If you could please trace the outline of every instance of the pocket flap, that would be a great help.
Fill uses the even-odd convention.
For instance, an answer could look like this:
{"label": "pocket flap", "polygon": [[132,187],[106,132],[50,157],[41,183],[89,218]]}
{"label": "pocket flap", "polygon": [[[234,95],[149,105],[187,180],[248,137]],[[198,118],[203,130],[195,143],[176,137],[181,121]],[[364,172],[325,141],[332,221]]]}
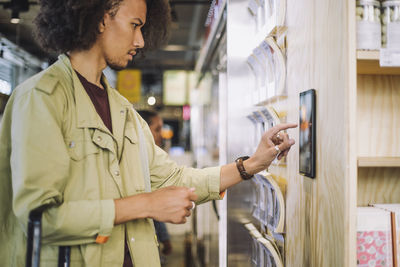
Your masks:
{"label": "pocket flap", "polygon": [[77,161],[81,160],[85,158],[89,155],[91,154],[95,154],[99,153],[99,147],[98,147],[90,140],[78,141],[70,140],[67,145],[68,147],[68,151],[70,156],[73,160]]}
{"label": "pocket flap", "polygon": [[124,134],[127,139],[133,144],[137,143],[138,139],[137,135],[134,128],[126,128]]}

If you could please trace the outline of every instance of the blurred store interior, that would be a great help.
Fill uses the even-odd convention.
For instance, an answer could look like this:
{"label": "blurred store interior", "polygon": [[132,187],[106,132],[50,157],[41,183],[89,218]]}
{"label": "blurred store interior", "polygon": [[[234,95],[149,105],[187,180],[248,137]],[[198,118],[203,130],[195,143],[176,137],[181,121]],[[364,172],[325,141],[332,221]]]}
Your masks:
{"label": "blurred store interior", "polygon": [[[104,72],[113,87],[128,99],[136,110],[152,110],[158,112],[164,121],[163,132],[164,146],[172,158],[180,164],[200,168],[233,162],[237,157],[253,154],[264,131],[277,124],[287,122],[301,123],[300,129],[290,130],[289,134],[299,143],[313,144],[313,150],[305,150],[296,143],[288,157],[274,162],[269,169],[229,190],[223,199],[198,206],[186,224],[180,225],[167,224],[173,249],[171,254],[162,256],[163,266],[186,267],[223,266],[358,266],[363,259],[360,243],[360,221],[372,220],[373,215],[358,221],[358,208],[376,204],[395,204],[400,202],[400,54],[400,28],[390,28],[393,35],[386,45],[386,25],[400,25],[400,1],[310,0],[170,0],[172,23],[171,37],[168,44],[159,50],[136,56],[126,69],[118,72],[106,68]],[[39,0],[0,0],[0,120],[8,99],[16,86],[27,78],[49,66],[57,59],[57,55],[45,53],[34,40],[32,22],[39,10]],[[315,124],[313,140],[303,119],[309,115],[307,109],[311,102],[300,102],[300,92],[314,93],[316,104],[311,108]],[[392,246],[385,248],[393,254],[381,256],[393,261],[400,257],[400,242],[396,252]],[[314,172],[307,176],[298,164],[305,158]],[[393,266],[389,265],[359,265],[364,266]],[[370,12],[371,19],[365,23]]]}

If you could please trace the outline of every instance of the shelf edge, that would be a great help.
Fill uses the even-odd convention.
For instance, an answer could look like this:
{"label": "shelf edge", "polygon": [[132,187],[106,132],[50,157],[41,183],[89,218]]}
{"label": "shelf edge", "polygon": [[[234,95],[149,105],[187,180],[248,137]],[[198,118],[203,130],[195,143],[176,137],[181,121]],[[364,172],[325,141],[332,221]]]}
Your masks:
{"label": "shelf edge", "polygon": [[358,167],[400,167],[400,157],[358,157]]}

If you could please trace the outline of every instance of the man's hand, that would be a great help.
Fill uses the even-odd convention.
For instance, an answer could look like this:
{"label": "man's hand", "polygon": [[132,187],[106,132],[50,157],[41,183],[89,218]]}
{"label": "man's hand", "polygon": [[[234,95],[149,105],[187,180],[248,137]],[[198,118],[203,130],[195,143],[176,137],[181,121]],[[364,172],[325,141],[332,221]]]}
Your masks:
{"label": "man's hand", "polygon": [[194,207],[194,203],[197,199],[194,188],[179,187],[171,186],[170,187],[166,187],[150,193],[139,194],[120,199],[114,199],[115,207],[115,215],[114,224],[116,225],[137,219],[150,218],[156,219],[157,221],[168,222],[178,224],[186,223],[186,218],[192,214],[190,210]]}
{"label": "man's hand", "polygon": [[250,159],[244,162],[246,170],[248,170],[249,173],[254,174],[260,171],[264,170],[269,167],[273,160],[277,157],[279,161],[283,157],[287,155],[291,147],[291,146],[295,144],[294,140],[289,138],[288,134],[284,131],[290,128],[296,128],[298,124],[281,124],[272,128],[263,134],[262,138],[255,152]]}
{"label": "man's hand", "polygon": [[[280,124],[265,132],[254,154],[248,159],[242,162],[247,174],[253,175],[268,168],[275,158],[281,159],[282,157],[287,155],[291,147],[295,142],[294,140],[289,138],[288,134],[282,131],[288,129],[297,127],[297,124]],[[221,167],[220,193],[224,191],[228,188],[242,181],[242,179],[235,163],[231,163]]]}
{"label": "man's hand", "polygon": [[197,201],[197,196],[194,191],[196,190],[193,188],[179,187],[171,186],[160,189],[149,194],[149,203],[148,201],[149,217],[150,217],[158,221],[179,224],[186,223],[186,217],[188,217],[191,215],[191,210],[194,206],[193,201]]}

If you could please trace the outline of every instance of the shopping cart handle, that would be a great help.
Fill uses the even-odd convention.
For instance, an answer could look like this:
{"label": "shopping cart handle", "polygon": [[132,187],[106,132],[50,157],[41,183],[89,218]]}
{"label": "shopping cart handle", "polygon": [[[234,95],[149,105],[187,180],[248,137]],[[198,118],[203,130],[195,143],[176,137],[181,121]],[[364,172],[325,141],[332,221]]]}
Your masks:
{"label": "shopping cart handle", "polygon": [[[26,267],[39,267],[40,265],[41,238],[41,233],[42,231],[41,226],[42,218],[42,214],[46,207],[40,207],[33,210],[29,213],[28,226],[27,251],[26,258]],[[71,246],[60,246],[59,248],[58,263],[58,267],[70,267],[70,260]]]}
{"label": "shopping cart handle", "polygon": [[31,211],[29,214],[28,225],[27,251],[26,258],[26,267],[40,267],[40,261],[41,239],[41,223],[42,215],[44,208],[40,207]]}

